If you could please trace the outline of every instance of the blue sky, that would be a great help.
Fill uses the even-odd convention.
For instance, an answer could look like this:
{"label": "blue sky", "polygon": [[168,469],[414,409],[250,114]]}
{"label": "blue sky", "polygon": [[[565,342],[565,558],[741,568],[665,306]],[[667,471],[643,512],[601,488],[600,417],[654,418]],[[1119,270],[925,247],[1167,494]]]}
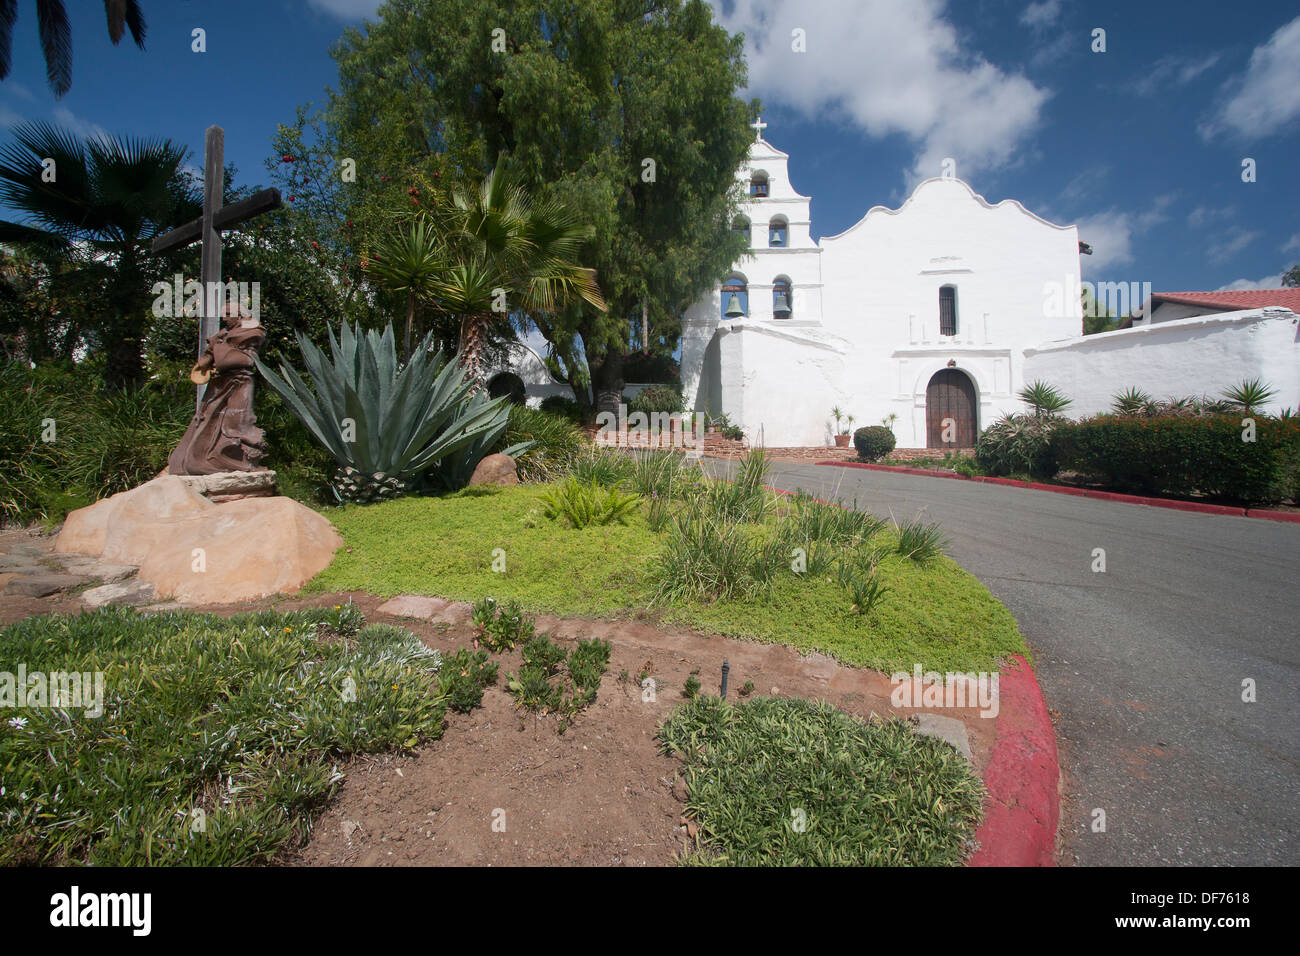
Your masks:
{"label": "blue sky", "polygon": [[[1085,278],[1152,283],[1156,291],[1276,286],[1281,272],[1300,258],[1300,9],[1283,0],[1146,2],[1030,0],[716,0],[721,21],[746,35],[751,93],[764,99],[768,141],[789,153],[795,188],[813,197],[813,236],[843,232],[876,203],[897,207],[919,179],[937,174],[943,157],[957,159],[957,174],[992,202],[1012,197],[1053,222],[1077,223],[1096,253],[1083,259]],[[0,84],[0,131],[24,119],[48,120],[86,132],[163,136],[188,144],[200,164],[203,130],[213,122],[225,127],[227,159],[238,165],[243,183],[262,183],[275,124],[291,120],[297,105],[320,100],[337,76],[328,49],[344,27],[374,13],[378,0],[143,0],[148,27],[147,51],[109,43],[99,2],[70,0],[74,48],[73,87],[59,102],[46,87],[32,3],[20,0],[11,76]],[[191,29],[206,29],[207,53],[191,52]],[[1256,182],[1242,182],[1242,160],[1255,159]],[[791,50],[794,29],[805,31],[807,53]],[[1092,52],[1096,28],[1105,29],[1106,52]]]}

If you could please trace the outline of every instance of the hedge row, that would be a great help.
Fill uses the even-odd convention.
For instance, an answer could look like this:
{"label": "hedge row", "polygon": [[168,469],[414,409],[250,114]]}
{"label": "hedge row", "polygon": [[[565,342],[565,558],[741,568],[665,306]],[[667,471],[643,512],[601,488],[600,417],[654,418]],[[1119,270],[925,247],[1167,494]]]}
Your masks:
{"label": "hedge row", "polygon": [[[1076,471],[1119,491],[1188,495],[1192,493],[1249,503],[1271,503],[1300,495],[1300,420],[1257,416],[1248,420],[1241,413],[1198,417],[1134,417],[1102,415],[1076,422],[1056,422],[1051,441],[1061,468]],[[1253,422],[1253,432],[1242,423]]]}

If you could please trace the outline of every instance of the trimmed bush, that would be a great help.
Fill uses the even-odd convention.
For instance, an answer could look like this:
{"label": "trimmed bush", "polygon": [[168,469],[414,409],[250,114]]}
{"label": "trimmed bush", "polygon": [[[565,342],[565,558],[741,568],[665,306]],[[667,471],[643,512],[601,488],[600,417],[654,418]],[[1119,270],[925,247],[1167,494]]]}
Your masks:
{"label": "trimmed bush", "polygon": [[638,412],[649,414],[659,412],[676,413],[684,410],[684,401],[680,388],[663,385],[656,385],[641,390],[627,403],[629,415]]}
{"label": "trimmed bush", "polygon": [[1194,417],[1166,417],[1154,418],[1101,415],[1075,423],[1061,423],[1056,430],[1053,443],[1061,465],[1103,482],[1107,487],[1122,491],[1179,495],[1199,494],[1247,503],[1265,503],[1279,501],[1286,493],[1284,485],[1300,444],[1300,420],[1256,417],[1254,442],[1245,440],[1241,414]]}
{"label": "trimmed bush", "polygon": [[1057,454],[1051,438],[1055,430],[1066,421],[1049,414],[1039,416],[1013,413],[1005,416],[984,430],[977,440],[975,452],[976,462],[986,474],[998,476],[1025,474],[1038,479],[1054,477],[1058,470]]}
{"label": "trimmed bush", "polygon": [[896,445],[896,439],[892,430],[883,425],[859,427],[854,433],[853,442],[860,458],[867,461],[877,461],[892,452]]}

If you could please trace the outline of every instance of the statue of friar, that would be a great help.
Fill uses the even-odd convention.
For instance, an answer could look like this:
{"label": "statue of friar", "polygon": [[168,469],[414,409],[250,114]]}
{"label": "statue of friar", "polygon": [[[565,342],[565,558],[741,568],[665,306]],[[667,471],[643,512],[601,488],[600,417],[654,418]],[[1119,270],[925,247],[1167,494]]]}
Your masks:
{"label": "statue of friar", "polygon": [[167,472],[177,475],[201,475],[235,471],[265,471],[259,463],[266,453],[265,434],[256,424],[253,406],[255,357],[258,348],[265,339],[265,329],[245,307],[233,302],[227,304],[222,315],[222,328],[208,339],[206,348],[190,372],[191,381],[207,386],[200,406],[179,444],[169,458]]}

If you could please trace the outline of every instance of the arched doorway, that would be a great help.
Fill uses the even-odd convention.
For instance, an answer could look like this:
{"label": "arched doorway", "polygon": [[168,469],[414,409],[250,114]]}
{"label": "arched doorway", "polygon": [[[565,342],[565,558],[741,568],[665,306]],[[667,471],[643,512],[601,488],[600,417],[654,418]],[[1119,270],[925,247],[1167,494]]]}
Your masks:
{"label": "arched doorway", "polygon": [[523,405],[526,399],[526,391],[525,384],[519,376],[511,372],[502,372],[492,377],[487,386],[489,398],[508,396],[512,404]]}
{"label": "arched doorway", "polygon": [[965,373],[955,369],[948,368],[939,370],[930,380],[926,392],[927,447],[948,449],[973,448],[978,434],[978,402],[974,383]]}

